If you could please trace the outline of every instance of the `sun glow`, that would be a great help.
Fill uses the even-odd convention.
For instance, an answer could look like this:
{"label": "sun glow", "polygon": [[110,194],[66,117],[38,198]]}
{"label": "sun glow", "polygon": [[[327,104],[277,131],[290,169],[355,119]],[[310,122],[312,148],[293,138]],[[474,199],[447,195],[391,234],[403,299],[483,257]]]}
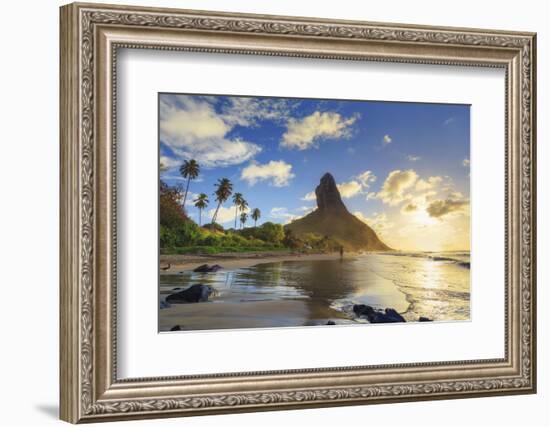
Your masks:
{"label": "sun glow", "polygon": [[434,225],[436,224],[440,221],[432,217],[424,210],[418,210],[418,211],[411,215],[410,214],[411,222],[412,222],[423,225]]}

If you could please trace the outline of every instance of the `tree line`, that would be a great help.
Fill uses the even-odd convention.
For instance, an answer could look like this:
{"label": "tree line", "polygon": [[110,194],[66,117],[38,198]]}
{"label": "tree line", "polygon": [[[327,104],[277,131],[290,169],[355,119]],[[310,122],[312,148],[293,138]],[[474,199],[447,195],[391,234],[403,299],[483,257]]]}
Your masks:
{"label": "tree line", "polygon": [[[247,210],[249,205],[242,193],[238,192],[233,193],[233,183],[227,178],[220,178],[215,185],[215,190],[213,193],[217,205],[212,217],[211,222],[215,225],[220,207],[233,195],[232,200],[235,210],[235,217],[234,226],[237,230],[237,220],[243,229],[249,217]],[[179,169],[180,175],[187,180],[182,205],[185,207],[191,181],[197,179],[200,173],[200,165],[194,158],[183,162]],[[203,193],[199,193],[193,201],[194,206],[199,210],[199,225],[202,225],[202,213],[209,205],[210,201],[207,194]],[[250,213],[250,217],[254,222],[254,226],[257,227],[257,222],[261,217],[261,212],[259,208],[253,208]]]}

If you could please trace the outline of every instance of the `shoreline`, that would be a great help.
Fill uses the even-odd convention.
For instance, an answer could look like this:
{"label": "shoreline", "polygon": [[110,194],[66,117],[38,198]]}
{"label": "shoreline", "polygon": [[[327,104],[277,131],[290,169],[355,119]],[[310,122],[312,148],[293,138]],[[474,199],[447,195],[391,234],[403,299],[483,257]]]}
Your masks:
{"label": "shoreline", "polygon": [[[364,317],[370,315],[376,323],[390,323],[394,321],[385,319],[387,309],[395,311],[407,322],[432,321],[469,319],[469,294],[464,304],[463,298],[458,296],[433,296],[434,289],[424,290],[422,286],[405,289],[393,279],[380,275],[376,267],[379,263],[378,252],[362,254],[349,252],[344,254],[344,259],[350,263],[340,263],[340,253],[315,253],[303,254],[287,252],[271,252],[226,253],[207,255],[162,255],[161,266],[171,263],[170,270],[160,272],[163,283],[159,288],[160,299],[173,292],[192,285],[220,285],[220,292],[204,303],[200,302],[196,304],[176,303],[161,307],[159,318],[161,331],[169,331],[176,326],[181,330],[201,330],[326,325],[369,322]],[[303,292],[295,296],[276,289],[266,295],[264,288],[257,294],[247,288],[248,283],[242,288],[233,289],[227,284],[225,273],[208,276],[188,274],[198,266],[205,264],[222,266],[221,272],[244,276],[246,280],[254,280],[254,266],[275,262],[274,270],[297,271],[299,276],[305,274],[307,281],[299,281],[295,284]],[[392,265],[413,265],[417,275],[433,269],[431,257],[413,257],[402,260],[389,260]],[[444,273],[464,281],[468,271],[442,261],[434,264]],[[280,266],[280,262],[303,262],[324,260],[332,262],[320,263],[321,274],[311,275],[310,269],[292,265]],[[450,312],[443,318],[438,315],[441,304]],[[445,285],[440,290],[447,290]]]}
{"label": "shoreline", "polygon": [[[175,326],[179,326],[181,331],[203,331],[241,329],[271,328],[305,326],[315,326],[326,325],[329,320],[339,324],[356,323],[347,317],[344,313],[337,311],[330,307],[315,307],[310,300],[306,299],[280,300],[244,302],[225,302],[221,304],[210,302],[192,304],[173,304],[168,308],[162,309],[159,318],[159,331],[168,332]],[[250,324],[250,319],[254,319],[254,325]]]}
{"label": "shoreline", "polygon": [[[328,253],[308,254],[268,252],[262,253],[254,252],[256,253],[226,253],[211,255],[160,255],[160,261],[161,267],[170,264],[169,270],[161,270],[160,274],[175,274],[186,271],[192,270],[203,264],[218,264],[225,270],[230,270],[251,267],[256,265],[274,262],[293,261],[300,261],[335,260],[340,259],[340,253]],[[358,253],[348,253],[344,255],[344,259],[354,258]]]}

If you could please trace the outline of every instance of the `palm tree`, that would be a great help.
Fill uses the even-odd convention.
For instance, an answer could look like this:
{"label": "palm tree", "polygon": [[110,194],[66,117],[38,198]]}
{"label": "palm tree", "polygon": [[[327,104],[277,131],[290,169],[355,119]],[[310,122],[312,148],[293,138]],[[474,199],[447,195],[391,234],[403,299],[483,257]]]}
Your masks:
{"label": "palm tree", "polygon": [[200,172],[200,167],[198,163],[193,159],[185,160],[181,166],[179,170],[182,177],[187,179],[187,184],[186,188],[183,203],[184,208],[189,188],[190,180],[197,178]]}
{"label": "palm tree", "polygon": [[242,212],[240,216],[241,228],[244,228],[244,224],[245,224],[248,218],[248,214],[246,212]]}
{"label": "palm tree", "polygon": [[244,200],[242,193],[237,192],[235,193],[234,194],[232,200],[235,206],[235,226],[234,224],[235,230],[237,227],[237,221],[238,211],[241,204]]}
{"label": "palm tree", "polygon": [[224,202],[229,198],[232,193],[233,185],[229,179],[224,178],[222,179],[218,179],[218,183],[214,185],[217,187],[214,193],[217,199],[215,199],[218,203],[216,209],[212,218],[212,223],[215,223],[220,206]]}
{"label": "palm tree", "polygon": [[242,199],[239,204],[239,211],[241,212],[241,216],[248,208],[248,202],[246,200]]}
{"label": "palm tree", "polygon": [[254,208],[252,211],[251,216],[254,221],[254,227],[256,227],[257,220],[261,217],[261,212],[259,208]]}
{"label": "palm tree", "polygon": [[202,225],[202,210],[206,208],[208,206],[209,202],[208,196],[204,193],[200,193],[194,201],[194,206],[199,209],[199,225]]}

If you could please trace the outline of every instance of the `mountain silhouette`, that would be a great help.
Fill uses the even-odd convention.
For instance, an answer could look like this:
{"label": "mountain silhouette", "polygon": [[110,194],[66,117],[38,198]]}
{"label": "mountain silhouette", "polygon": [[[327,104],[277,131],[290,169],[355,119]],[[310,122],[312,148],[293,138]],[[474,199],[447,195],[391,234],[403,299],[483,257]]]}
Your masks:
{"label": "mountain silhouette", "polygon": [[321,179],[315,190],[317,209],[302,218],[294,221],[286,226],[295,236],[300,237],[308,233],[313,233],[320,236],[326,236],[337,242],[347,250],[386,251],[392,249],[380,240],[373,229],[348,211],[342,200],[334,178],[330,173],[326,173]]}

